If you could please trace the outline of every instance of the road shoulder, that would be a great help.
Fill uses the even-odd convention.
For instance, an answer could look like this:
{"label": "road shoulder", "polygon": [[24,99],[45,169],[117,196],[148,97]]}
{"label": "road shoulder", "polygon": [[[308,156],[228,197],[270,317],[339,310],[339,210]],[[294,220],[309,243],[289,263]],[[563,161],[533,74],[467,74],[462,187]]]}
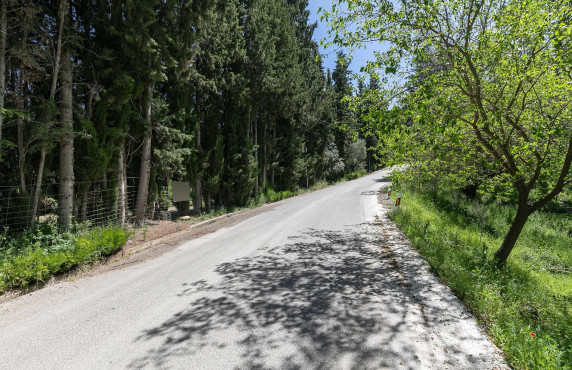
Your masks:
{"label": "road shoulder", "polygon": [[[474,317],[454,294],[449,287],[444,284],[432,273],[428,264],[418,253],[407,238],[394,222],[387,215],[393,210],[393,202],[386,194],[386,187],[382,187],[378,193],[379,215],[377,221],[385,242],[380,247],[398,273],[398,283],[404,285],[412,299],[411,303],[417,306],[421,317],[417,325],[422,326],[430,333],[430,344],[428,365],[435,362],[458,368],[469,366],[474,367],[494,369],[509,369],[503,357],[501,350],[492,343],[483,329],[478,324]],[[421,358],[417,360],[423,362]]]}

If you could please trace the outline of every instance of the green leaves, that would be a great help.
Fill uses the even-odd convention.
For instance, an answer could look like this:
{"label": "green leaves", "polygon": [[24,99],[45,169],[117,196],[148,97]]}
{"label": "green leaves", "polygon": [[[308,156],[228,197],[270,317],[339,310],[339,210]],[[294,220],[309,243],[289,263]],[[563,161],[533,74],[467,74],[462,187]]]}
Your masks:
{"label": "green leaves", "polygon": [[[394,97],[392,110],[367,112],[365,120],[371,129],[380,132],[386,144],[383,150],[396,161],[401,160],[409,164],[412,174],[425,182],[445,176],[457,177],[459,184],[496,184],[513,188],[512,196],[516,196],[521,204],[528,204],[533,211],[550,201],[570,183],[569,176],[572,157],[572,76],[569,72],[572,59],[570,44],[572,4],[563,0],[535,0],[502,2],[487,0],[477,2],[461,0],[431,1],[403,1],[394,7],[385,2],[340,0],[329,14],[331,33],[336,35],[340,46],[360,47],[363,41],[373,39],[389,42],[392,47],[372,63],[387,75],[397,75],[404,78],[404,83],[386,87],[383,95]],[[357,23],[357,29],[344,27],[351,21]],[[512,249],[513,241],[503,243],[503,248]],[[398,122],[409,122],[405,117],[411,117],[411,125],[404,126]],[[473,174],[465,168],[474,168]]]}

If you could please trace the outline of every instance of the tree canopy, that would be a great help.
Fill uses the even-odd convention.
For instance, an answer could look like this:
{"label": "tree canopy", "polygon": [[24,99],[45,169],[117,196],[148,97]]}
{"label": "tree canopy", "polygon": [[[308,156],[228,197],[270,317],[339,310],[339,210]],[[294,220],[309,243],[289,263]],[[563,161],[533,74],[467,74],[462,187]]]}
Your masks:
{"label": "tree canopy", "polygon": [[511,187],[517,206],[517,212],[504,240],[495,256],[500,265],[506,261],[529,215],[556,197],[564,188],[572,183],[570,168],[572,161],[572,49],[572,6],[569,1],[537,0],[516,1],[458,0],[345,1],[335,1],[332,10],[323,12],[323,17],[329,22],[334,43],[354,48],[368,42],[386,42],[391,46],[370,65],[370,69],[378,68],[386,74],[404,77],[406,82],[395,88],[384,88],[378,99],[385,103],[369,109],[367,123],[371,130],[391,133],[393,140],[388,140],[385,148],[396,161],[409,163],[408,172],[418,177],[448,177],[460,185],[476,184],[482,187]]}
{"label": "tree canopy", "polygon": [[[348,106],[340,103],[345,94],[353,94],[347,80],[342,91],[339,79],[328,82],[313,34],[316,25],[310,22],[306,0],[220,0],[216,1],[194,0],[141,1],[129,0],[57,0],[37,2],[1,0],[0,12],[0,223],[12,228],[33,226],[47,210],[41,207],[52,196],[59,209],[59,225],[65,229],[75,222],[100,220],[102,210],[106,210],[105,220],[124,224],[130,215],[139,222],[169,207],[169,182],[175,180],[192,182],[195,212],[220,207],[243,206],[267,190],[282,191],[311,186],[318,181],[339,179],[346,172],[366,168],[361,150],[353,148],[345,158],[344,150],[354,133],[336,128],[335,122],[350,116]],[[348,75],[340,63],[333,75]],[[328,149],[338,154],[339,161],[331,161]]]}

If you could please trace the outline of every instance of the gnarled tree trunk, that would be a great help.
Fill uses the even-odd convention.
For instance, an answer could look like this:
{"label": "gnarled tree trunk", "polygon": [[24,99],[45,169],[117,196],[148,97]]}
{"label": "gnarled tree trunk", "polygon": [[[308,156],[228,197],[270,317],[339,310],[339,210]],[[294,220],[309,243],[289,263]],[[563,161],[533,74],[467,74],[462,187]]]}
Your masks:
{"label": "gnarled tree trunk", "polygon": [[528,218],[532,212],[531,207],[527,204],[526,199],[523,201],[519,201],[517,212],[505,237],[501,246],[496,252],[494,256],[497,264],[501,265],[505,264],[519,237]]}

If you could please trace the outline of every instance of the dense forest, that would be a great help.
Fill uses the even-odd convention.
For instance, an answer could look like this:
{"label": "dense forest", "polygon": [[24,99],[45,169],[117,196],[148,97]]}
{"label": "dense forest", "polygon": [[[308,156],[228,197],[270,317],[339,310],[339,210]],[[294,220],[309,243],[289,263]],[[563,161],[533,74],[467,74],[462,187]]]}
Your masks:
{"label": "dense forest", "polygon": [[[59,225],[63,228],[101,216],[99,210],[107,208],[106,218],[122,225],[129,219],[139,223],[170,206],[169,183],[174,180],[191,182],[194,212],[209,211],[216,207],[242,206],[268,189],[279,191],[308,187],[317,182],[336,180],[348,172],[375,168],[379,164],[372,155],[376,140],[362,135],[356,115],[342,98],[353,93],[347,58],[341,53],[334,71],[324,70],[313,34],[316,25],[310,23],[306,0],[145,0],[64,0],[42,1],[2,0],[0,40],[0,224],[14,228],[34,227],[42,214],[57,212]],[[358,94],[367,90],[361,82]],[[189,210],[189,203],[176,206]]]}

